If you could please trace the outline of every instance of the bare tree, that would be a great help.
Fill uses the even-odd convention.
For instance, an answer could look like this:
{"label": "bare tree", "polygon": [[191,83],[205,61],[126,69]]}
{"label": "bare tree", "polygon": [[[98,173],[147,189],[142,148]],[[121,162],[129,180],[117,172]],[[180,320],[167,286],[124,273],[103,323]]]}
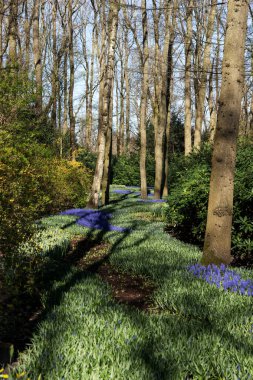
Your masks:
{"label": "bare tree", "polygon": [[106,136],[108,127],[110,110],[111,96],[111,91],[113,79],[114,69],[115,56],[116,34],[117,36],[118,18],[119,6],[117,1],[110,1],[110,8],[108,20],[109,29],[109,37],[107,59],[107,68],[104,83],[102,103],[102,115],[100,115],[102,123],[99,126],[98,144],[97,147],[98,154],[95,173],[94,175],[91,196],[88,205],[94,208],[98,208],[99,202],[99,194],[100,192],[104,165]]}

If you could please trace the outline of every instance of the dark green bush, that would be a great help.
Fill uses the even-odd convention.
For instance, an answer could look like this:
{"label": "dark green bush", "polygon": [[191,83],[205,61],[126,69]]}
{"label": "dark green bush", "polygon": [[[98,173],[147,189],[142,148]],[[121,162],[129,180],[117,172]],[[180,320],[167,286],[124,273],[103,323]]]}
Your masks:
{"label": "dark green bush", "polygon": [[[210,175],[211,171],[211,147],[207,145],[198,153],[194,153],[187,158],[180,156],[175,157],[171,164],[170,183],[170,194],[168,198],[169,205],[167,217],[168,227],[169,231],[173,232],[180,238],[185,241],[202,245],[204,238],[207,213]],[[249,257],[252,253],[253,243],[252,237],[253,227],[252,219],[253,201],[253,144],[249,141],[241,141],[238,147],[235,180],[233,224],[232,233],[232,248],[234,257],[243,258]]]}
{"label": "dark green bush", "polygon": [[[114,159],[112,170],[112,183],[117,185],[136,186],[140,186],[140,172],[139,163],[140,161],[139,154],[131,154],[130,156],[126,155],[123,155],[119,157]],[[147,163],[146,167],[147,171],[147,182],[150,187],[154,184],[155,166],[154,159],[151,155],[147,155]]]}

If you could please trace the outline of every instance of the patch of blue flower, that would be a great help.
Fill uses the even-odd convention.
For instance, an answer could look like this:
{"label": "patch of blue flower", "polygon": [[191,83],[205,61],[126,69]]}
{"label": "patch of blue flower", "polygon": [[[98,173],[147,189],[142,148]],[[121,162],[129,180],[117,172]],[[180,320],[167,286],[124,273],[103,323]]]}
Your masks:
{"label": "patch of blue flower", "polygon": [[125,195],[131,194],[133,192],[130,190],[123,190],[119,189],[115,189],[111,191],[113,192],[113,193]]}
{"label": "patch of blue flower", "polygon": [[70,215],[77,216],[78,218],[76,222],[78,224],[85,227],[96,229],[101,229],[105,231],[113,231],[124,232],[128,230],[127,228],[112,225],[108,222],[112,215],[109,213],[101,211],[90,209],[71,209],[63,212],[59,215]]}
{"label": "patch of blue flower", "polygon": [[214,284],[218,288],[222,288],[226,291],[229,291],[243,295],[249,296],[253,296],[253,281],[249,279],[247,280],[242,279],[240,275],[231,269],[227,266],[223,264],[219,266],[212,264],[205,266],[199,264],[195,264],[188,267],[189,272],[195,276],[204,280],[210,284]]}

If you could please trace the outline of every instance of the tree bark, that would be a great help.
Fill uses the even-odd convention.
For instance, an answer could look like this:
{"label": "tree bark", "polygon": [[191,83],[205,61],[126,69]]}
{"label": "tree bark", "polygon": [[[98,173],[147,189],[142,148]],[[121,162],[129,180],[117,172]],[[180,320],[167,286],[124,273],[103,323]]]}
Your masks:
{"label": "tree bark", "polygon": [[55,133],[57,129],[57,107],[58,85],[59,85],[58,78],[58,70],[57,49],[57,27],[56,23],[57,11],[57,1],[53,0],[52,9],[52,23],[53,31],[52,35],[53,43],[53,61],[52,82],[52,94],[53,104],[51,116],[52,124],[54,128]]}
{"label": "tree bark", "polygon": [[112,147],[112,125],[113,119],[112,121],[113,115],[113,97],[114,79],[112,82],[111,95],[110,108],[108,118],[109,116],[108,124],[108,128],[106,133],[105,152],[104,164],[102,182],[102,191],[101,206],[107,205],[109,202],[110,179],[111,169]]}
{"label": "tree bark", "polygon": [[115,57],[116,35],[117,35],[118,19],[119,6],[117,1],[111,0],[110,2],[109,21],[108,19],[109,31],[109,39],[108,52],[107,65],[106,76],[104,82],[102,107],[101,124],[99,125],[98,148],[98,153],[95,172],[93,180],[92,190],[90,198],[87,206],[94,208],[98,208],[99,204],[99,195],[101,187],[101,183],[103,174],[104,163],[105,153],[105,147],[106,135],[108,127],[110,110],[111,96],[111,91],[113,79]]}
{"label": "tree bark", "polygon": [[141,99],[140,108],[140,168],[141,190],[141,198],[146,200],[147,196],[147,187],[146,164],[146,154],[147,146],[146,139],[147,141],[146,134],[147,105],[148,83],[148,54],[149,56],[148,47],[148,27],[146,5],[146,0],[142,0],[142,23],[143,43],[142,41],[143,49],[143,63],[142,68],[143,66],[142,81]]}
{"label": "tree bark", "polygon": [[35,106],[37,114],[41,116],[42,110],[42,66],[41,57],[40,34],[40,21],[40,0],[35,0],[34,2],[33,21],[33,46],[34,66],[36,82],[36,102]]}
{"label": "tree bark", "polygon": [[191,153],[192,149],[191,125],[191,117],[192,119],[191,110],[191,70],[192,48],[191,50],[192,42],[192,20],[193,4],[193,0],[190,0],[189,7],[188,5],[187,11],[186,22],[187,26],[186,27],[187,29],[185,37],[185,111],[184,132],[185,154],[186,157]]}
{"label": "tree bark", "polygon": [[218,113],[217,127],[214,139],[214,147],[212,161],[212,166],[206,230],[202,263],[206,265],[210,263],[218,264],[223,263],[228,264],[232,261],[231,250],[231,235],[233,203],[234,176],[236,153],[236,148],[241,108],[241,103],[244,85],[244,61],[247,21],[248,5],[246,0],[229,0],[227,22],[222,70],[222,82]]}
{"label": "tree bark", "polygon": [[206,88],[208,70],[210,70],[210,63],[211,41],[214,29],[214,24],[217,7],[217,0],[211,0],[211,6],[208,21],[206,37],[206,41],[203,56],[203,64],[201,68],[201,73],[200,78],[199,89],[197,98],[196,117],[194,139],[194,146],[196,149],[200,149],[201,143],[201,137],[204,109],[205,102]]}
{"label": "tree bark", "polygon": [[70,127],[69,125],[70,133],[70,158],[73,162],[75,159],[75,153],[76,149],[75,138],[75,123],[73,99],[74,93],[74,56],[73,33],[73,13],[72,0],[69,0],[68,5],[68,16],[69,38],[69,65],[70,69],[69,88],[69,121]]}
{"label": "tree bark", "polygon": [[17,21],[18,7],[18,1],[16,0],[12,0],[10,1],[9,20],[9,37],[8,35],[9,43],[9,64],[13,66],[17,64],[17,45],[18,25]]}

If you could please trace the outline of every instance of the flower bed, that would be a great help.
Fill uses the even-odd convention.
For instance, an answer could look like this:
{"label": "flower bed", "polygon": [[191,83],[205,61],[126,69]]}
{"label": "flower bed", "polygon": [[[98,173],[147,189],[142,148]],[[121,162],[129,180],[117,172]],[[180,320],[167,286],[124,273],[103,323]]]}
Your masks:
{"label": "flower bed", "polygon": [[129,230],[127,229],[122,227],[111,225],[109,222],[110,217],[111,219],[111,214],[106,212],[90,209],[71,209],[65,211],[60,214],[63,215],[71,215],[76,216],[80,219],[77,219],[76,223],[84,227],[86,227],[96,229],[101,229],[105,231],[114,231],[123,232]]}
{"label": "flower bed", "polygon": [[203,266],[199,264],[195,264],[187,268],[193,275],[206,281],[207,283],[216,285],[217,288],[222,288],[225,290],[229,290],[236,293],[240,293],[242,295],[253,296],[253,280],[246,280],[242,279],[240,275],[223,264],[219,267],[214,265]]}

